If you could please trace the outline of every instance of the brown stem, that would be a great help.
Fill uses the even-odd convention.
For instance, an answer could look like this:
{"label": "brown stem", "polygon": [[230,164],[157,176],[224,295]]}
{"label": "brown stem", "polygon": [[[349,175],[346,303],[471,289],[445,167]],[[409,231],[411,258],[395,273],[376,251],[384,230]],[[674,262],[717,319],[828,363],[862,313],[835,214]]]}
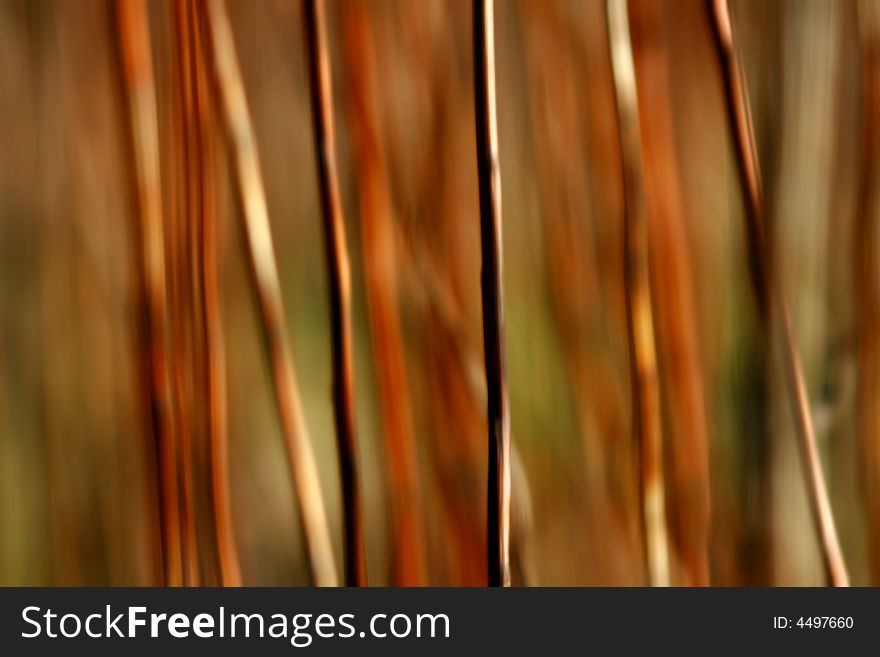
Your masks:
{"label": "brown stem", "polygon": [[863,2],[858,5],[858,16],[862,53],[862,175],[859,201],[860,205],[855,234],[854,282],[857,301],[858,363],[857,417],[862,468],[862,478],[866,500],[873,581],[880,582],[880,414],[877,409],[877,395],[880,390],[880,286],[877,279],[878,250],[877,239],[878,197],[876,187],[877,176],[880,171],[880,77],[880,14],[875,7]]}
{"label": "brown stem", "polygon": [[[620,190],[620,172],[604,164],[595,134],[596,115],[604,113],[599,105],[614,104],[613,96],[605,98],[611,82],[606,33],[603,5],[592,5],[584,9],[601,18],[596,26],[587,15],[587,33],[576,35],[561,2],[521,0],[520,7],[526,65],[531,139],[540,202],[546,269],[554,319],[563,353],[585,456],[583,476],[588,505],[583,521],[591,546],[592,574],[597,584],[641,577],[630,558],[643,559],[633,520],[640,523],[629,491],[636,492],[635,479],[620,470],[632,463],[631,441],[624,440],[628,413],[615,376],[613,346],[608,339],[609,308],[603,288],[622,281],[619,256],[611,272],[603,271],[604,250],[619,253],[595,232],[601,228],[607,232],[621,213],[603,211],[603,204],[583,182],[592,178],[590,168],[602,172],[592,180],[607,195]],[[577,48],[588,42],[594,51],[582,57],[596,63],[584,72]],[[512,500],[513,530],[515,530],[516,496]],[[613,151],[613,162],[619,162],[619,154]],[[511,549],[515,554],[515,531]],[[599,126],[604,141],[606,130]]]}
{"label": "brown stem", "polygon": [[345,581],[348,586],[366,586],[366,566],[359,483],[356,424],[353,385],[354,374],[350,300],[351,295],[350,270],[336,164],[334,120],[333,116],[331,71],[327,48],[325,8],[323,0],[306,0],[304,7],[313,122],[327,266],[331,317],[333,375],[333,396],[340,474],[343,496],[345,527]]}
{"label": "brown stem", "polygon": [[[421,381],[425,398],[425,444],[429,449],[424,485],[432,493],[426,498],[429,508],[435,500],[440,522],[425,527],[431,535],[446,537],[447,549],[431,565],[431,576],[440,577],[444,584],[473,586],[486,583],[486,543],[485,504],[475,504],[476,495],[484,493],[481,475],[485,470],[485,381],[482,349],[473,354],[467,331],[459,322],[466,290],[471,291],[470,259],[465,248],[478,225],[469,216],[467,196],[457,192],[475,181],[469,167],[461,167],[461,157],[473,154],[473,117],[458,110],[471,98],[473,82],[469,71],[445,65],[456,57],[453,25],[459,16],[469,20],[471,7],[440,4],[438,12],[424,12],[422,3],[407,3],[400,29],[402,40],[393,38],[386,20],[381,36],[376,22],[377,36],[399,56],[412,60],[411,79],[423,81],[426,94],[425,139],[418,151],[407,158],[399,113],[386,113],[383,123],[389,139],[388,160],[392,192],[411,186],[418,222],[396,221],[396,254],[401,272],[401,289],[419,309],[415,316],[419,324],[418,367],[430,373],[430,382]],[[466,351],[470,357],[468,370],[457,357]],[[477,398],[471,394],[473,382],[483,394]],[[443,301],[431,294],[442,289]],[[443,322],[454,317],[455,326]]]}
{"label": "brown stem", "polygon": [[668,37],[663,28],[664,3],[660,0],[635,0],[631,2],[632,34],[640,110],[639,115],[652,278],[655,294],[654,307],[662,386],[666,398],[669,421],[668,440],[671,470],[666,486],[672,512],[672,534],[680,550],[685,585],[705,586],[709,584],[710,492],[708,453],[708,434],[691,259],[687,236],[679,161],[676,148],[669,71]]}
{"label": "brown stem", "polygon": [[376,87],[378,79],[373,27],[367,5],[359,0],[352,0],[345,4],[344,38],[346,82],[350,92],[350,114],[353,134],[360,202],[360,216],[367,301],[375,363],[378,375],[380,404],[384,430],[390,486],[394,568],[394,584],[398,586],[422,585],[425,581],[424,544],[419,513],[421,499],[402,331],[399,317],[394,215],[377,106]]}
{"label": "brown stem", "polygon": [[139,221],[139,242],[141,257],[139,273],[143,303],[141,323],[145,376],[149,382],[149,418],[156,445],[158,472],[159,511],[162,541],[162,559],[165,584],[175,586],[182,584],[180,518],[176,450],[171,417],[171,394],[167,368],[168,350],[165,325],[167,313],[165,286],[165,273],[156,97],[146,4],[144,0],[118,0],[116,12],[133,147]]}
{"label": "brown stem", "polygon": [[778,341],[789,399],[799,444],[812,513],[828,579],[832,586],[849,586],[849,577],[839,541],[816,442],[805,380],[793,337],[789,310],[780,282],[770,266],[763,212],[763,201],[760,170],[745,81],[736,52],[732,24],[727,0],[709,0],[717,44],[723,72],[728,117],[736,150],[739,177],[748,217],[748,241],[755,288],[767,330],[775,323],[770,321],[772,315],[781,322],[781,330],[772,332],[771,339]]}
{"label": "brown stem", "polygon": [[261,325],[271,366],[275,394],[290,467],[296,488],[299,511],[309,555],[313,582],[320,586],[335,586],[338,580],[320,483],[305,419],[287,329],[262,177],[260,169],[255,138],[236,54],[232,32],[224,0],[206,0],[207,12],[216,86],[220,96],[229,144],[234,159],[235,179],[241,210],[242,227],[246,243],[252,284],[259,303]]}
{"label": "brown stem", "polygon": [[716,40],[721,56],[726,106],[734,139],[739,176],[746,207],[750,267],[753,286],[761,313],[766,318],[769,313],[768,308],[767,272],[768,268],[767,251],[762,223],[762,185],[756,148],[752,118],[744,76],[740,69],[739,60],[734,50],[731,20],[726,0],[707,0],[712,3],[711,7]]}
{"label": "brown stem", "polygon": [[625,275],[628,333],[633,394],[633,422],[641,452],[641,494],[647,563],[650,583],[654,586],[668,586],[670,582],[667,526],[665,514],[665,498],[661,417],[648,257],[648,229],[641,167],[639,117],[635,72],[626,0],[609,0],[606,5],[613,75],[619,121],[624,189]]}
{"label": "brown stem", "polygon": [[208,434],[210,461],[210,481],[215,540],[219,569],[219,580],[222,586],[241,586],[241,575],[233,526],[229,472],[225,343],[223,331],[217,259],[217,216],[214,192],[214,116],[211,110],[204,47],[206,24],[201,3],[190,0],[190,7],[193,14],[192,26],[194,99],[197,124],[197,161],[201,194],[200,241],[201,248],[197,275],[199,282],[202,340],[205,350],[201,382],[204,389],[206,428]]}
{"label": "brown stem", "polygon": [[178,90],[179,144],[182,170],[178,211],[171,224],[171,297],[172,362],[179,457],[179,478],[181,490],[181,516],[184,583],[190,586],[198,585],[199,565],[195,512],[194,469],[195,439],[198,433],[191,424],[196,416],[192,411],[194,399],[190,394],[190,362],[196,358],[195,341],[190,338],[198,318],[195,301],[198,297],[195,282],[195,255],[200,239],[201,201],[201,185],[196,140],[196,123],[193,79],[194,71],[194,59],[190,5],[189,0],[176,0],[174,7],[174,24],[177,49],[176,68]]}
{"label": "brown stem", "polygon": [[510,526],[510,463],[509,406],[503,332],[503,299],[501,201],[501,181],[498,148],[495,79],[493,0],[473,0],[474,91],[482,266],[481,277],[481,291],[483,314],[483,337],[487,390],[488,455],[488,498],[487,521],[488,580],[489,586],[510,586],[509,546]]}

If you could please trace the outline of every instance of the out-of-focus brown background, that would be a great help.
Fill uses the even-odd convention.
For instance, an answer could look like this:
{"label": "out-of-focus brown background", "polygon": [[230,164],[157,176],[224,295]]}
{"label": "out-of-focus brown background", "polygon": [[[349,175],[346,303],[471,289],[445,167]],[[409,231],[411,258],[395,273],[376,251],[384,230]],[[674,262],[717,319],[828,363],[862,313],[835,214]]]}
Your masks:
{"label": "out-of-focus brown background", "polygon": [[[154,501],[137,379],[136,211],[126,109],[113,4],[104,0],[0,0],[0,584],[151,584]],[[623,277],[623,199],[619,142],[604,3],[597,0],[497,0],[495,11],[503,208],[505,305],[512,427],[514,582],[547,585],[632,585],[645,583],[636,456],[631,416]],[[630,0],[642,132],[654,137],[662,155],[643,163],[651,234],[652,289],[655,300],[673,583],[687,583],[684,560],[706,536],[712,584],[819,584],[824,579],[781,374],[762,332],[748,271],[745,225],[717,55],[705,2]],[[408,404],[418,457],[419,507],[431,585],[483,584],[485,577],[485,428],[470,2],[465,0],[331,0],[328,15],[341,186],[352,265],[357,411],[370,583],[380,585],[394,581],[381,393],[364,289],[363,186],[354,140],[359,118],[351,93],[369,65],[383,174],[370,180],[386,192],[393,233],[380,257],[394,264],[407,382]],[[858,355],[855,263],[863,141],[861,14],[855,2],[828,0],[730,0],[762,164],[773,257],[789,302],[835,517],[854,584],[871,583],[869,536],[857,418],[857,381],[871,363]],[[301,6],[296,0],[227,1],[257,139],[290,334],[340,564],[341,510],[331,398],[330,328]],[[246,584],[307,584],[308,571],[246,262],[222,128],[217,132],[221,291],[226,345],[233,520]],[[156,0],[149,6],[164,184],[172,187],[172,3]],[[345,50],[358,25],[365,21],[375,47],[369,64]],[[700,444],[708,445],[709,500],[701,499]],[[712,524],[700,526],[700,507],[709,504]]]}

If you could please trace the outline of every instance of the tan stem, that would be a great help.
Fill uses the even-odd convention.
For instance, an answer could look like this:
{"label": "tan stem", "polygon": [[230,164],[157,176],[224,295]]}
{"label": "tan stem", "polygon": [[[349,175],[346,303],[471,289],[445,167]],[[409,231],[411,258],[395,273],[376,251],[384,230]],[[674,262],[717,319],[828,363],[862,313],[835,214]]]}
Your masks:
{"label": "tan stem", "polygon": [[265,195],[255,139],[234,44],[232,31],[224,0],[206,0],[215,83],[220,96],[227,137],[234,162],[235,182],[241,208],[240,216],[247,250],[251,280],[259,304],[261,327],[271,367],[275,395],[290,468],[296,489],[298,506],[310,561],[313,582],[320,586],[336,586],[338,581],[331,540],[319,478],[304,414],[286,323]]}
{"label": "tan stem", "polygon": [[780,352],[787,393],[797,435],[811,509],[828,579],[832,586],[849,586],[849,577],[836,529],[833,514],[816,442],[805,379],[793,337],[789,309],[780,281],[769,264],[765,226],[760,168],[744,76],[736,52],[733,28],[727,0],[711,0],[712,17],[724,76],[728,115],[736,149],[739,177],[745,199],[749,222],[748,239],[756,293],[764,313],[766,327],[774,327],[773,316],[781,326],[770,337]]}

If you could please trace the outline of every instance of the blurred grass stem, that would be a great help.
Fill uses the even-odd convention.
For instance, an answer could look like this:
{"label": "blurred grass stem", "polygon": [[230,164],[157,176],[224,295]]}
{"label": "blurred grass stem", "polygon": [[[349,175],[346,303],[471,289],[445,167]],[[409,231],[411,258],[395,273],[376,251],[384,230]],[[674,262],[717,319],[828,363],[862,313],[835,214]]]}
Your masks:
{"label": "blurred grass stem", "polygon": [[748,242],[756,294],[767,328],[775,325],[769,320],[774,316],[782,325],[769,339],[778,340],[787,389],[799,444],[812,513],[818,536],[827,578],[832,586],[849,586],[849,577],[839,540],[816,442],[807,389],[801,364],[794,341],[788,305],[778,278],[774,273],[769,261],[763,211],[763,198],[760,169],[745,80],[736,51],[732,24],[727,0],[710,0],[713,22],[723,73],[727,111],[735,145],[739,176],[745,201],[748,221]]}
{"label": "blurred grass stem", "polygon": [[146,1],[142,0],[117,0],[116,16],[133,147],[139,226],[141,305],[141,332],[143,344],[143,363],[149,398],[149,421],[155,440],[158,469],[158,489],[164,581],[166,585],[176,586],[183,583],[179,500],[176,451],[171,416],[171,395],[168,371],[168,342],[166,332],[167,306],[156,96]]}
{"label": "blurred grass stem", "polygon": [[366,586],[366,566],[363,521],[359,485],[358,454],[354,394],[354,373],[351,319],[351,293],[350,268],[336,163],[336,150],[330,61],[327,50],[326,20],[324,0],[305,0],[304,11],[316,159],[321,205],[330,300],[333,374],[333,403],[337,437],[337,447],[344,505],[345,581],[348,586]]}
{"label": "blurred grass stem", "polygon": [[633,418],[634,430],[639,442],[643,523],[649,581],[652,586],[666,586],[670,585],[668,534],[665,510],[661,413],[648,255],[648,229],[641,166],[638,101],[627,5],[626,0],[609,0],[606,5],[613,74],[620,132],[624,193],[625,288],[629,347],[633,395]]}
{"label": "blurred grass stem", "polygon": [[337,586],[337,575],[323,497],[299,390],[285,317],[262,176],[260,169],[255,138],[235,49],[232,31],[224,0],[207,0],[206,4],[216,85],[220,95],[227,135],[234,162],[235,181],[241,207],[240,215],[247,249],[251,279],[258,301],[262,331],[269,357],[275,394],[287,453],[297,495],[298,506],[310,562],[313,584],[320,586]]}

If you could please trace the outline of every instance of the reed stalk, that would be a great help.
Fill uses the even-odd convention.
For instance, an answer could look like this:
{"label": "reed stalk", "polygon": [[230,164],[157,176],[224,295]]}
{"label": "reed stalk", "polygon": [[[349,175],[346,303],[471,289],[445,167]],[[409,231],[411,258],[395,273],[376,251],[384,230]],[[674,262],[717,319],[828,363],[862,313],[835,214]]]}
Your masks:
{"label": "reed stalk", "polygon": [[197,141],[197,122],[194,91],[194,49],[190,0],[176,0],[173,9],[174,34],[176,47],[175,74],[178,90],[175,118],[177,149],[181,171],[175,178],[175,210],[172,216],[169,245],[171,291],[172,375],[179,456],[179,478],[181,490],[181,517],[184,583],[189,586],[198,585],[200,576],[198,539],[196,525],[196,498],[194,478],[198,414],[192,411],[198,407],[192,385],[192,364],[198,360],[198,342],[194,339],[199,319],[197,277],[197,261],[201,239],[202,182]]}
{"label": "reed stalk", "polygon": [[493,0],[473,0],[473,15],[474,90],[482,268],[481,273],[481,291],[483,318],[483,337],[487,390],[488,457],[487,560],[489,586],[510,586],[510,442],[509,405],[503,331],[503,296],[501,200],[501,185],[496,108]]}
{"label": "reed stalk", "polygon": [[237,58],[231,27],[224,0],[207,0],[206,5],[215,83],[220,97],[227,138],[234,163],[235,184],[241,208],[240,216],[247,250],[251,283],[259,305],[261,326],[271,368],[275,395],[290,468],[296,489],[298,506],[310,562],[313,583],[320,586],[335,586],[338,580],[324,503],[308,430],[306,423],[287,329],[264,189],[255,138]]}
{"label": "reed stalk", "polygon": [[645,199],[654,300],[654,316],[660,363],[659,374],[667,408],[669,430],[666,437],[671,465],[666,487],[673,519],[671,533],[681,558],[683,584],[703,587],[709,584],[709,555],[711,500],[709,469],[709,438],[691,257],[688,240],[680,163],[676,146],[669,66],[669,37],[664,28],[665,3],[661,0],[634,0],[630,5],[635,69],[637,73],[640,109],[639,115]]}
{"label": "reed stalk", "polygon": [[670,582],[668,536],[665,512],[665,496],[661,415],[648,255],[648,227],[641,166],[638,98],[626,0],[608,0],[606,5],[613,76],[620,134],[624,196],[625,288],[633,406],[632,420],[640,449],[640,474],[644,536],[649,581],[652,586],[668,586]]}
{"label": "reed stalk", "polygon": [[[805,379],[793,336],[789,310],[781,283],[770,265],[765,227],[761,175],[745,79],[738,59],[732,22],[727,0],[710,0],[712,21],[722,68],[727,113],[736,152],[739,179],[745,201],[748,224],[747,236],[753,283],[769,339],[777,342],[790,406],[794,421],[809,500],[827,579],[832,586],[849,586],[849,577],[839,540],[816,442]],[[779,322],[779,330],[770,330]]]}
{"label": "reed stalk", "polygon": [[351,294],[350,267],[336,163],[335,130],[333,112],[331,69],[327,48],[325,7],[323,0],[305,0],[304,11],[316,159],[324,234],[331,318],[333,377],[333,400],[340,474],[343,495],[345,560],[345,581],[348,586],[366,586],[366,567],[363,520],[360,499],[354,390],[353,342],[351,324]]}
{"label": "reed stalk", "polygon": [[197,273],[202,335],[201,340],[205,351],[200,382],[204,389],[206,423],[210,465],[210,482],[214,537],[219,569],[219,582],[224,586],[241,586],[241,574],[234,531],[229,473],[225,340],[223,330],[218,269],[218,231],[215,192],[214,149],[215,120],[209,93],[209,82],[205,59],[205,35],[207,26],[201,3],[190,0],[193,51],[193,77],[195,114],[197,121],[197,158],[201,195],[201,215],[198,219],[200,230],[198,269]]}
{"label": "reed stalk", "polygon": [[138,233],[140,256],[138,275],[140,280],[141,314],[140,323],[143,357],[144,377],[147,381],[150,429],[154,437],[158,470],[158,496],[164,584],[177,587],[183,582],[180,518],[180,498],[177,475],[177,452],[171,414],[171,393],[168,369],[168,342],[166,332],[167,307],[158,128],[155,86],[146,2],[142,0],[117,0],[116,7],[117,26],[133,148],[137,197]]}

